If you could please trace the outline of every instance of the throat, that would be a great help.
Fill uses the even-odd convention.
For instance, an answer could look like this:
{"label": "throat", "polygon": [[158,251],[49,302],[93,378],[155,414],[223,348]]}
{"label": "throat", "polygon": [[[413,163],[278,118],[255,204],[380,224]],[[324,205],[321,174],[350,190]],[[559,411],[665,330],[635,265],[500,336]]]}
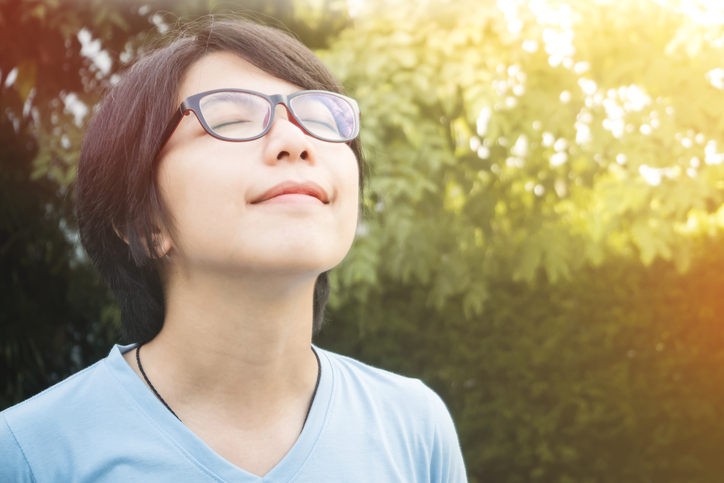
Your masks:
{"label": "throat", "polygon": [[254,475],[263,476],[279,463],[295,444],[306,426],[319,386],[322,373],[321,362],[317,351],[312,347],[313,358],[316,363],[314,385],[309,385],[307,391],[291,397],[280,393],[278,398],[265,398],[266,404],[250,404],[244,408],[232,407],[214,399],[216,394],[223,393],[213,391],[190,400],[179,396],[179,392],[164,374],[162,366],[152,351],[143,346],[139,346],[123,355],[125,359],[161,405],[178,419],[213,451],[234,465]]}
{"label": "throat", "polygon": [[[143,344],[139,344],[136,348],[135,352],[137,367],[147,385],[159,400],[177,419],[181,420],[159,393],[150,381],[143,368],[140,357],[140,350]],[[321,377],[321,363],[316,350],[312,346],[311,349],[316,359],[317,365],[317,376],[312,396],[304,420],[303,425],[306,424],[312,405],[318,389]]]}

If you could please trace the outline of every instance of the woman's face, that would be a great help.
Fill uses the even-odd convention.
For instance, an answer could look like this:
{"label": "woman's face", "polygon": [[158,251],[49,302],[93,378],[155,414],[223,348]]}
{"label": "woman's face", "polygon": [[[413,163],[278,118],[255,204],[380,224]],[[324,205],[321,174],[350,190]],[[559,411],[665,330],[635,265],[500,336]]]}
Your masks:
{"label": "woman's face", "polygon": [[[189,269],[222,271],[234,276],[271,274],[315,276],[339,263],[350,248],[356,227],[358,210],[358,170],[356,157],[348,144],[324,142],[309,136],[289,121],[286,109],[281,104],[276,107],[274,122],[269,132],[261,138],[245,142],[228,142],[219,140],[206,133],[194,115],[185,116],[160,155],[158,182],[162,198],[172,216],[170,229],[173,236],[165,238],[164,245],[172,247],[170,254]],[[179,103],[188,96],[205,91],[224,88],[248,89],[266,94],[289,94],[303,89],[272,76],[232,53],[211,53],[193,64],[181,86]],[[300,193],[286,194],[285,186],[294,188],[299,183],[317,190],[316,195]]]}

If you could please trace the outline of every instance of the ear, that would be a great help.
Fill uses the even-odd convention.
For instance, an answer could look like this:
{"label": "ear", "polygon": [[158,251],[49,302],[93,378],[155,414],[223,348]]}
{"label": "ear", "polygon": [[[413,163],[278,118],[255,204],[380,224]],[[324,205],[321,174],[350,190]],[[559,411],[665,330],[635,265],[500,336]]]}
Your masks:
{"label": "ear", "polygon": [[124,232],[118,228],[118,226],[114,223],[113,222],[112,227],[117,236],[121,239],[127,244],[129,243],[128,238]]}
{"label": "ear", "polygon": [[[159,223],[153,230],[152,241],[153,249],[149,249],[149,247],[145,245],[145,240],[142,240],[148,255],[154,258],[161,258],[169,254],[173,246],[172,238],[165,227],[159,228]],[[123,240],[127,244],[129,244],[129,240],[126,233],[113,224],[113,229],[117,236]]]}
{"label": "ear", "polygon": [[153,239],[154,250],[150,250],[149,252],[153,258],[159,258],[168,257],[173,247],[173,241],[167,229],[165,227],[154,230]]}

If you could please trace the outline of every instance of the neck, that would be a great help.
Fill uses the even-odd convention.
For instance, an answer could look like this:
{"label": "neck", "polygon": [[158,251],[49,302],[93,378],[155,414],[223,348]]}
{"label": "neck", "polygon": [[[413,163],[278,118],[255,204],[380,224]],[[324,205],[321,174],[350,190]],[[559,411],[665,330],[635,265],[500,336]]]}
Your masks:
{"label": "neck", "polygon": [[[212,413],[226,419],[231,415],[253,415],[253,420],[259,422],[275,417],[287,408],[310,402],[317,378],[317,361],[311,349],[314,280],[309,278],[283,284],[271,277],[255,280],[220,278],[201,275],[167,287],[166,314],[163,328],[156,338],[144,345],[141,356],[145,371],[153,385],[182,420],[195,412]],[[251,420],[239,424],[251,425]]]}

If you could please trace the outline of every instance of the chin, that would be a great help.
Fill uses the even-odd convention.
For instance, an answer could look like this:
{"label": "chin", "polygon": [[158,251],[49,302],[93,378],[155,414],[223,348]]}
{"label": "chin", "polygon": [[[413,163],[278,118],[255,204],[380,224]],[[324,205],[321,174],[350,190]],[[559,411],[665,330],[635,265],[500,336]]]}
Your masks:
{"label": "chin", "polygon": [[321,273],[331,269],[339,264],[343,259],[347,252],[341,253],[337,253],[329,251],[313,250],[290,250],[283,256],[277,255],[273,260],[269,260],[269,266],[281,269],[289,268],[292,271],[308,271]]}
{"label": "chin", "polygon": [[254,256],[245,256],[238,252],[240,256],[227,262],[243,271],[251,269],[260,275],[265,272],[272,273],[320,273],[329,270],[339,264],[347,254],[349,246],[341,247],[331,244],[310,242],[306,243],[283,244],[279,243],[268,245],[252,252]]}

